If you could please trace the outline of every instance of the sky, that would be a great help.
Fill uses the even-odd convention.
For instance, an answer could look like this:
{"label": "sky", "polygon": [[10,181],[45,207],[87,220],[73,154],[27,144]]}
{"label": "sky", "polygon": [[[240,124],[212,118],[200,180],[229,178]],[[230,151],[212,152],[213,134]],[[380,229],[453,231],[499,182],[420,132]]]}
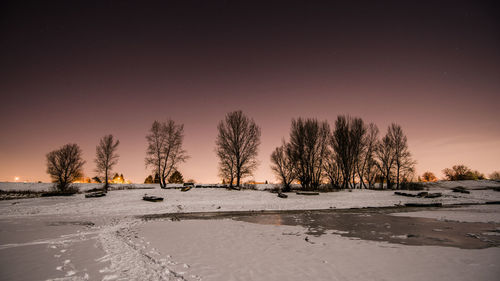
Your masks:
{"label": "sky", "polygon": [[270,154],[283,138],[288,140],[291,118],[310,117],[329,121],[332,127],[338,114],[349,114],[377,124],[383,135],[391,122],[399,123],[407,135],[410,149],[416,161],[418,175],[429,170],[442,177],[441,170],[458,163],[487,174],[500,169],[500,13],[494,1],[166,1],[1,1],[0,21],[0,181],[13,181],[16,176],[22,181],[50,181],[46,171],[46,154],[68,143],[76,143],[83,149],[85,176],[95,177],[95,147],[102,136],[111,133],[120,140],[120,160],[114,170],[134,182],[142,183],[151,170],[145,167],[146,135],[154,120],[164,121],[170,118],[185,125],[184,146],[191,158],[178,168],[185,178],[205,183],[219,182],[215,152],[216,124],[230,111],[241,110],[261,127],[262,134],[258,157],[260,164],[254,175],[256,181],[277,181],[270,169]]}

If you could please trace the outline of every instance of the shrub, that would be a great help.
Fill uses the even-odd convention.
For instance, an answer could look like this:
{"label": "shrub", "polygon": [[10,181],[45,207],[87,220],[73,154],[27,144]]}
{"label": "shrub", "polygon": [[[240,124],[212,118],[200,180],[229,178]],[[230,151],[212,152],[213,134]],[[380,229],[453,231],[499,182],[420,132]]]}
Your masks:
{"label": "shrub", "polygon": [[454,165],[451,169],[449,168],[444,169],[443,172],[444,173],[446,178],[451,181],[464,180],[480,180],[485,178],[483,174],[476,170],[474,171],[464,165]]}
{"label": "shrub", "polygon": [[61,190],[59,186],[56,183],[52,188],[52,190],[48,192],[45,192],[40,195],[43,197],[62,196],[69,196],[79,193],[79,189],[77,186],[71,185],[67,186],[64,190]]}
{"label": "shrub", "polygon": [[489,179],[493,180],[500,181],[500,171],[495,171],[489,175]]}
{"label": "shrub", "polygon": [[422,181],[427,182],[435,182],[437,181],[437,177],[431,172],[427,171],[428,172],[423,173],[422,177]]}
{"label": "shrub", "polygon": [[402,183],[401,184],[401,189],[414,190],[424,190],[425,184],[418,182],[404,182]]}

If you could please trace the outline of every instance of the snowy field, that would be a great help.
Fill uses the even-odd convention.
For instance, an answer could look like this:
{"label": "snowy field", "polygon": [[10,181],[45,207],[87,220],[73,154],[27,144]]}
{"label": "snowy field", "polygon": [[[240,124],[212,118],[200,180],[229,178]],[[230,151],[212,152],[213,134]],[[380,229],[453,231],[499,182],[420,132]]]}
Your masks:
{"label": "snowy field", "polygon": [[[160,261],[165,260],[172,270],[185,276],[187,280],[270,280],[439,280],[497,280],[500,275],[500,248],[492,248],[477,250],[467,250],[448,247],[424,246],[409,246],[347,238],[334,233],[316,237],[305,235],[305,229],[299,226],[265,225],[252,224],[228,220],[206,221],[188,221],[175,222],[152,221],[140,228],[137,244]],[[197,245],[185,247],[193,243]]]}
{"label": "snowy field", "polygon": [[[454,186],[464,186],[471,189],[471,194],[455,193],[450,190],[451,184],[432,184],[429,192],[443,192],[443,197],[431,199],[398,196],[392,191],[359,190],[322,193],[317,196],[304,196],[289,193],[289,198],[283,200],[271,192],[251,190],[233,191],[217,188],[196,188],[186,192],[175,189],[139,189],[110,191],[106,197],[89,199],[80,194],[68,197],[50,197],[0,201],[0,280],[497,280],[500,275],[500,248],[468,249],[438,246],[412,246],[381,241],[372,241],[343,236],[341,231],[332,230],[323,235],[311,236],[308,228],[300,225],[284,225],[279,222],[264,225],[231,219],[200,220],[196,219],[173,221],[167,219],[141,220],[141,215],[182,213],[275,210],[310,210],[373,207],[388,207],[409,202],[439,202],[446,205],[500,201],[500,192],[482,188],[500,186],[494,182],[456,182]],[[478,205],[455,208],[440,208],[394,214],[412,219],[425,218],[437,219],[445,228],[448,220],[483,223],[490,236],[500,233],[500,205]],[[165,201],[156,203],[140,200],[145,193],[164,197]],[[20,184],[0,183],[0,189],[19,189]],[[29,189],[43,190],[48,184],[29,184]]]}
{"label": "snowy field", "polygon": [[[247,190],[237,191],[229,191],[223,188],[194,188],[187,192],[182,192],[178,189],[160,189],[158,185],[147,185],[137,184],[133,187],[155,187],[155,189],[139,189],[110,191],[106,197],[86,199],[83,193],[68,197],[37,198],[17,200],[0,201],[0,216],[53,215],[62,214],[84,216],[101,216],[105,215],[122,216],[130,216],[150,214],[181,212],[243,211],[254,210],[292,210],[344,208],[385,207],[408,203],[440,203],[447,205],[466,203],[481,203],[500,200],[500,193],[491,189],[478,189],[479,184],[483,181],[464,181],[456,182],[454,186],[464,186],[473,189],[470,194],[456,193],[451,191],[449,187],[430,186],[429,192],[443,192],[443,197],[433,199],[396,196],[393,191],[358,190],[322,193],[318,196],[304,196],[289,192],[289,198],[285,199],[278,198],[275,194],[264,191]],[[163,202],[153,203],[141,200],[144,194],[159,196],[166,198]],[[0,189],[4,190],[8,188],[17,189],[16,185],[24,185],[24,183],[0,183]],[[30,187],[36,190],[40,190],[47,187],[47,184],[31,184]],[[88,184],[83,189],[100,187],[96,184]],[[500,186],[500,182],[488,182],[489,186]],[[418,193],[417,190],[409,193]]]}

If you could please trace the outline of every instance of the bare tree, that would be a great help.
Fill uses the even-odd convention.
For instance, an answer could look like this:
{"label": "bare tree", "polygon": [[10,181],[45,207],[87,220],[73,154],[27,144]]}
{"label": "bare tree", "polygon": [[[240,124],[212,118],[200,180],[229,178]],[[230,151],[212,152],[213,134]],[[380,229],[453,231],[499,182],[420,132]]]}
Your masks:
{"label": "bare tree", "polygon": [[320,123],[315,119],[306,119],[298,118],[297,120],[293,119],[290,134],[290,156],[295,166],[296,176],[304,189],[312,189],[316,188],[320,185],[323,175],[324,162],[327,156],[328,150],[328,139],[330,132],[329,124],[325,121]]}
{"label": "bare tree", "polygon": [[254,121],[248,117],[240,110],[228,113],[222,121],[218,125],[218,135],[216,141],[216,153],[219,158],[220,175],[230,175],[230,185],[232,186],[234,178],[236,179],[236,186],[240,187],[241,179],[252,174],[258,164],[256,159],[260,142],[261,131]]}
{"label": "bare tree", "polygon": [[95,161],[96,165],[96,172],[104,176],[104,187],[107,192],[109,185],[109,174],[111,173],[113,166],[117,164],[119,156],[116,152],[119,144],[119,140],[114,138],[113,134],[109,134],[101,138],[99,143],[96,147],[96,157]]}
{"label": "bare tree", "polygon": [[77,144],[66,144],[60,148],[51,152],[46,155],[47,161],[47,172],[50,176],[53,182],[56,183],[56,188],[60,191],[67,191],[72,182],[83,175],[83,166],[85,162],[82,158],[82,152]]}
{"label": "bare tree", "polygon": [[378,166],[381,173],[387,184],[387,188],[392,188],[392,182],[391,178],[395,160],[394,155],[394,148],[392,139],[388,132],[382,139],[382,140],[378,142],[376,151],[376,155],[378,159]]}
{"label": "bare tree", "polygon": [[[352,169],[352,185],[355,189],[356,185],[356,169],[361,161],[361,156],[364,149],[364,143],[363,143],[366,133],[367,129],[362,119],[360,118],[353,118],[350,123],[349,138],[349,145],[351,148],[352,166],[351,171]],[[363,181],[362,177],[360,177],[360,184],[359,188],[361,188],[361,184]]]}
{"label": "bare tree", "polygon": [[352,182],[352,187],[355,187],[356,166],[358,165],[360,156],[363,148],[363,139],[366,133],[366,128],[362,119],[360,118],[352,118],[349,116],[339,115],[335,123],[335,128],[330,139],[330,143],[333,149],[335,159],[342,173],[342,178],[343,180],[342,187],[345,188],[349,187],[349,183]]}
{"label": "bare tree", "polygon": [[233,187],[235,181],[236,175],[235,162],[234,157],[228,155],[223,151],[225,150],[217,150],[216,153],[220,160],[219,163],[219,175],[222,179],[224,184],[225,183],[229,183],[230,187]]}
{"label": "bare tree", "polygon": [[357,168],[358,176],[360,180],[360,185],[366,188],[365,179],[368,183],[368,187],[372,189],[372,184],[375,177],[376,169],[376,161],[374,160],[374,156],[378,140],[379,129],[374,123],[370,123],[362,140],[360,156],[357,162]]}
{"label": "bare tree", "polygon": [[340,187],[340,184],[342,180],[341,172],[340,169],[335,160],[334,153],[330,150],[329,150],[325,159],[324,164],[324,170],[323,168],[325,178],[327,178],[330,182],[331,187],[338,188]]}
{"label": "bare tree", "polygon": [[488,176],[490,180],[500,181],[500,171],[495,171],[493,172]]}
{"label": "bare tree", "polygon": [[483,174],[476,170],[472,170],[466,166],[464,165],[454,165],[451,169],[449,168],[444,169],[443,172],[444,173],[446,178],[451,181],[462,180],[478,180],[483,179],[485,178]]}
{"label": "bare tree", "polygon": [[271,161],[272,163],[271,168],[273,171],[281,181],[283,187],[282,191],[287,192],[291,190],[291,186],[290,185],[295,178],[294,166],[289,156],[290,151],[288,145],[283,141],[282,145],[278,147],[272,152],[271,157]]}
{"label": "bare tree", "polygon": [[408,175],[409,172],[412,173],[414,172],[414,167],[416,163],[411,157],[411,154],[408,149],[407,138],[402,129],[400,125],[394,123],[389,126],[388,132],[388,136],[391,138],[392,146],[393,144],[394,161],[396,169],[396,188],[400,189],[401,175],[402,174]]}
{"label": "bare tree", "polygon": [[451,169],[446,167],[443,171],[447,180],[451,181],[460,180],[466,180],[471,179],[466,176],[472,173],[472,170],[466,166],[461,164],[459,165],[454,165]]}
{"label": "bare tree", "polygon": [[170,174],[177,169],[177,165],[188,160],[187,152],[182,147],[184,136],[183,124],[177,124],[172,120],[170,119],[165,122],[154,121],[150,130],[150,132],[146,137],[148,144],[145,161],[146,165],[153,168],[154,172],[159,175],[159,183],[162,188],[166,188],[166,181]]}
{"label": "bare tree", "polygon": [[[378,164],[377,160],[373,157],[368,160],[368,161],[366,166],[365,166],[363,174],[364,174],[364,178],[368,184],[368,188],[372,189],[373,188],[379,172]],[[376,147],[375,150],[376,152]]]}

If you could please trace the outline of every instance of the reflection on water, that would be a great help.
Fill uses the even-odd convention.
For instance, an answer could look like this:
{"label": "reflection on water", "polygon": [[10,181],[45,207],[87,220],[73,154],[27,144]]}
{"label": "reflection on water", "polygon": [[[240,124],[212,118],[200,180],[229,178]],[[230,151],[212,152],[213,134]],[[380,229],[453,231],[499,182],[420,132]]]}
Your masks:
{"label": "reflection on water", "polygon": [[283,216],[280,214],[271,214],[263,216],[258,216],[258,221],[250,221],[248,222],[253,222],[261,224],[272,225],[285,225],[287,224],[283,222]]}

